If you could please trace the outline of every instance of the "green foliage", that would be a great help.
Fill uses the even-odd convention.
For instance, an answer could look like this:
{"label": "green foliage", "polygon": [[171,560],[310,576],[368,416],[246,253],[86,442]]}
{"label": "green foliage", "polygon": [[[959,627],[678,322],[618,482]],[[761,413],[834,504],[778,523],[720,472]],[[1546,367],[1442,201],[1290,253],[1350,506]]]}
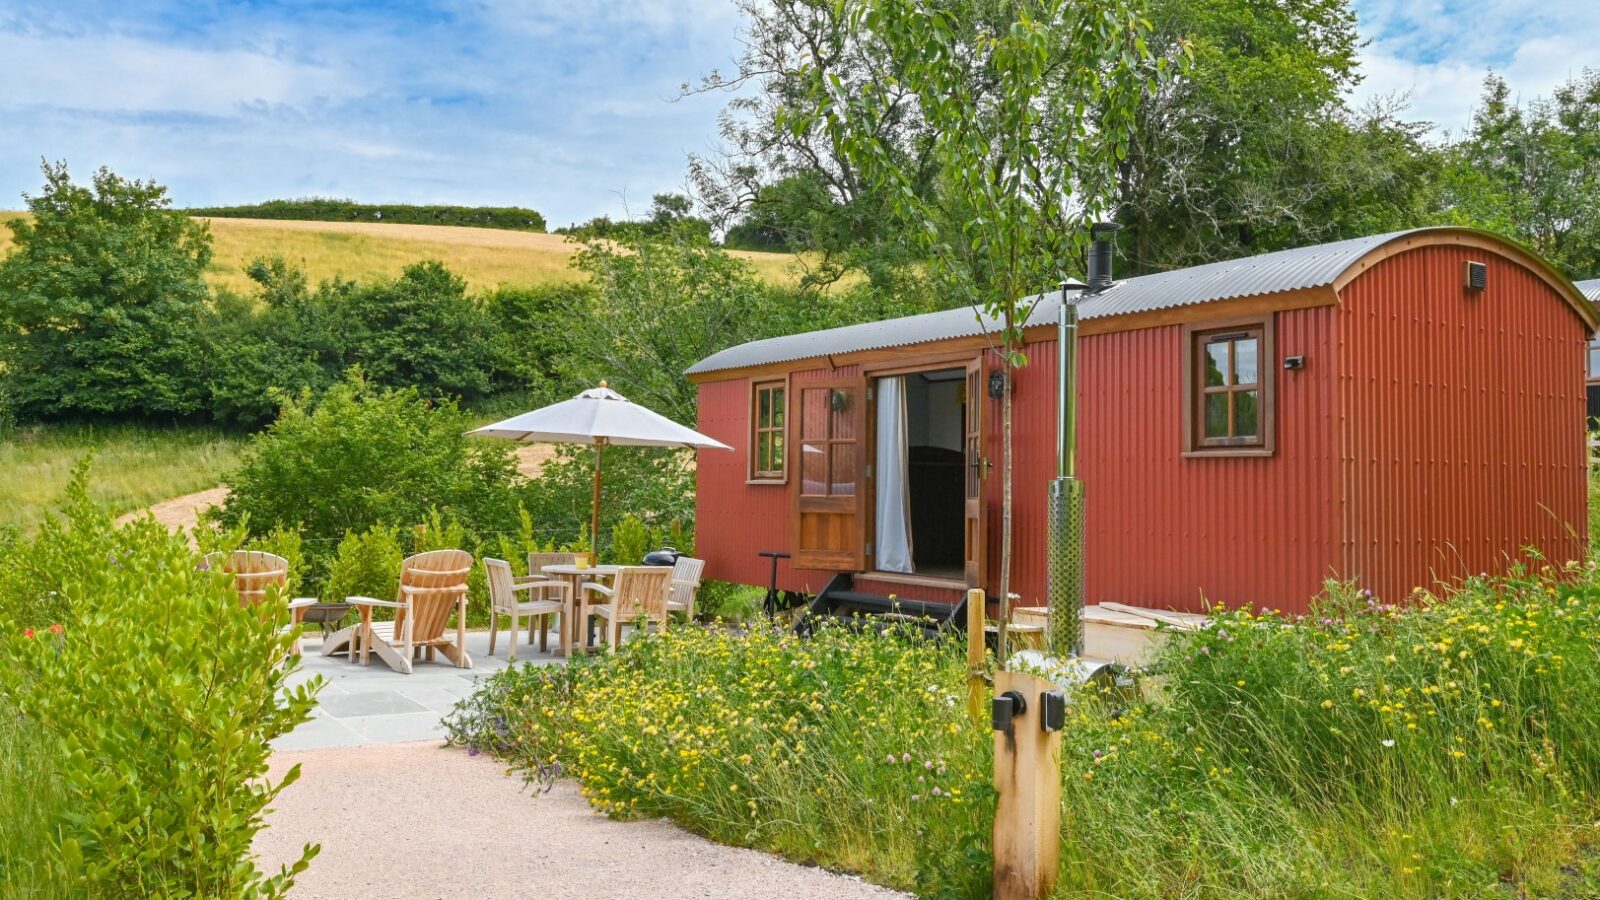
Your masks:
{"label": "green foliage", "polygon": [[266,780],[269,742],[308,718],[320,681],[289,687],[291,637],[278,630],[289,622],[287,608],[265,616],[259,608],[241,607],[228,578],[195,570],[195,556],[184,540],[150,521],[117,527],[89,501],[82,471],[69,488],[66,519],[50,519],[35,539],[10,549],[0,571],[21,571],[1,589],[8,627],[0,636],[0,695],[52,749],[54,774],[41,773],[41,786],[59,785],[60,802],[52,809],[44,874],[83,896],[281,897],[317,851],[312,845],[292,867],[270,876],[256,868],[250,845],[274,796],[299,775],[296,766],[276,784]]}
{"label": "green foliage", "polygon": [[[600,535],[610,535],[624,516],[633,515],[642,521],[647,529],[662,530],[676,520],[693,520],[694,510],[694,471],[688,464],[692,457],[687,451],[617,446],[605,450]],[[523,502],[535,521],[548,530],[546,534],[562,542],[583,531],[585,550],[589,548],[588,527],[592,513],[593,452],[591,448],[563,447],[557,457],[549,461],[523,492]]]}
{"label": "green foliage", "polygon": [[564,399],[582,388],[566,384],[566,360],[570,353],[569,327],[592,307],[594,291],[592,285],[580,282],[531,288],[500,288],[483,296],[483,307],[492,325],[492,343],[497,390],[513,393],[525,401],[517,411]]}
{"label": "green foliage", "polygon": [[540,232],[546,231],[546,220],[536,210],[514,207],[472,207],[441,205],[386,204],[362,204],[348,199],[308,198],[266,201],[262,204],[185,209],[184,214],[193,216],[279,220],[378,222],[392,224],[448,225]]}
{"label": "green foliage", "polygon": [[196,375],[199,346],[196,327],[206,312],[208,291],[201,277],[212,253],[206,227],[170,209],[165,189],[151,182],[125,180],[104,168],[95,174],[91,188],[73,184],[64,164],[44,165],[44,192],[27,200],[32,217],[10,219],[16,249],[0,262],[0,364],[6,371],[8,403],[20,416],[32,418],[78,415],[144,416],[187,415],[201,408],[203,394]]}
{"label": "green foliage", "polygon": [[584,223],[555,229],[556,233],[575,236],[585,240],[618,239],[633,239],[643,236],[659,237],[672,233],[686,233],[700,240],[710,240],[711,223],[692,214],[693,203],[689,197],[679,194],[661,193],[654,195],[649,213],[645,218],[616,220],[607,215],[596,216]]}
{"label": "green foliage", "polygon": [[66,897],[73,895],[66,874],[50,864],[50,836],[52,822],[63,816],[67,799],[56,771],[55,748],[46,735],[27,723],[8,700],[0,704],[0,896],[22,898]]}
{"label": "green foliage", "polygon": [[208,320],[207,344],[214,348],[206,372],[212,415],[222,421],[253,425],[271,418],[279,397],[327,391],[351,365],[360,365],[371,384],[379,387],[414,388],[423,396],[479,399],[512,380],[513,375],[538,375],[523,367],[501,373],[498,365],[519,363],[490,313],[466,293],[464,281],[436,262],[420,262],[407,267],[398,279],[364,284],[336,281],[309,288],[304,273],[278,259],[256,260],[249,272],[261,288],[256,302],[222,293],[218,298],[214,315]]}
{"label": "green foliage", "polygon": [[374,524],[360,532],[346,531],[328,565],[328,573],[321,592],[324,602],[341,602],[351,596],[363,596],[391,602],[397,598],[400,568],[405,555],[397,526]]}
{"label": "green foliage", "polygon": [[669,817],[718,841],[752,846],[835,868],[866,872],[879,881],[936,895],[942,886],[971,897],[988,884],[986,870],[947,859],[949,874],[933,872],[939,856],[987,846],[993,808],[988,783],[992,738],[965,718],[964,671],[956,654],[926,643],[830,628],[804,641],[787,632],[754,627],[746,636],[685,626],[627,644],[614,658],[559,667],[513,667],[481,681],[476,695],[445,722],[453,742],[500,753],[532,774],[554,765],[577,779],[591,803],[617,817]]}
{"label": "green foliage", "polygon": [[1510,87],[1500,76],[1489,75],[1469,133],[1449,150],[1444,189],[1446,210],[1454,220],[1518,238],[1577,279],[1600,276],[1600,70],[1589,69],[1556,88],[1551,97],[1520,104],[1513,100]]}
{"label": "green foliage", "polygon": [[[1072,699],[1062,745],[1063,813],[1058,897],[1593,897],[1600,814],[1600,722],[1592,703],[1600,683],[1600,568],[1571,564],[1467,582],[1458,593],[1397,607],[1335,585],[1310,616],[1222,611],[1201,631],[1168,633],[1140,704],[1079,691]],[[742,634],[685,627],[631,641],[621,653],[559,670],[529,667],[496,673],[446,722],[454,742],[499,754],[534,778],[571,774],[594,805],[618,817],[666,816],[717,839],[861,872],[871,879],[929,896],[987,896],[992,731],[966,714],[962,648],[831,629],[808,641],[757,626]]]}
{"label": "green foliage", "polygon": [[650,534],[641,520],[631,513],[623,516],[612,530],[612,538],[609,555],[611,562],[618,565],[640,565],[644,556],[651,548]]}
{"label": "green foliage", "polygon": [[228,526],[248,519],[254,529],[299,525],[307,542],[329,546],[348,531],[361,531],[380,523],[408,525],[422,522],[432,509],[458,518],[475,530],[488,532],[509,529],[516,516],[516,498],[510,489],[516,472],[509,443],[468,440],[469,420],[451,402],[429,403],[414,390],[377,390],[356,373],[316,401],[307,396],[287,402],[279,419],[253,439],[238,470],[226,479],[232,491],[219,516]]}
{"label": "green foliage", "polygon": [[1427,125],[1401,121],[1391,100],[1355,112],[1346,105],[1347,92],[1358,80],[1356,15],[1348,0],[1299,0],[1269,4],[1222,0],[1154,0],[1149,8],[1151,53],[1183,66],[1183,77],[1167,80],[1141,105],[1128,155],[1119,168],[1118,219],[1129,229],[1120,242],[1130,263],[1127,274],[1141,274],[1429,223],[1428,202],[1436,166],[1422,141]]}
{"label": "green foliage", "polygon": [[708,580],[703,582],[696,597],[695,610],[697,618],[706,621],[720,620],[732,623],[744,622],[753,619],[761,610],[766,592],[761,588],[727,582]]}

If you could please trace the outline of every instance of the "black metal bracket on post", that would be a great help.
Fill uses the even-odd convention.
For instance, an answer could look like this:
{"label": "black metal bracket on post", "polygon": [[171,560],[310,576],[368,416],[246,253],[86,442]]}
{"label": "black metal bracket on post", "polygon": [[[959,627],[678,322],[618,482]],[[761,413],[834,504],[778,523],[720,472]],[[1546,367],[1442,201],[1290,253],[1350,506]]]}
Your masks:
{"label": "black metal bracket on post", "polygon": [[1015,721],[1026,713],[1027,705],[1024,697],[1019,691],[1009,690],[992,699],[992,720],[993,730],[1005,733],[1009,736],[1014,734]]}

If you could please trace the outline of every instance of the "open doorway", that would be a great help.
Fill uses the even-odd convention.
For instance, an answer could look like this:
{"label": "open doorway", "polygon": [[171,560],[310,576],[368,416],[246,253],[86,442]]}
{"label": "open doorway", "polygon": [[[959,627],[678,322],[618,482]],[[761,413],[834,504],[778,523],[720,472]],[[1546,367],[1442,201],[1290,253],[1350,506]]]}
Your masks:
{"label": "open doorway", "polygon": [[960,367],[876,378],[874,394],[877,406],[876,498],[875,566],[877,570],[959,580],[963,578],[965,562],[965,502],[964,413],[966,370]]}

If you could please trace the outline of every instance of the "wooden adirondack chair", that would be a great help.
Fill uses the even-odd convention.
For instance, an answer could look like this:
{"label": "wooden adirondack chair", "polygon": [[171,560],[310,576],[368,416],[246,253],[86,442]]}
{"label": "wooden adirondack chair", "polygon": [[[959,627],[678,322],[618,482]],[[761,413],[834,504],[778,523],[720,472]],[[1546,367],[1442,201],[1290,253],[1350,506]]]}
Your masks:
{"label": "wooden adirondack chair", "polygon": [[605,619],[605,634],[608,645],[614,650],[621,644],[621,626],[642,616],[664,630],[667,622],[667,603],[672,569],[652,566],[631,566],[620,568],[611,587],[595,583],[583,584],[584,595],[595,594],[606,598],[606,602],[588,606],[584,600],[579,603],[579,623],[587,623],[590,614]]}
{"label": "wooden adirondack chair", "polygon": [[667,605],[668,612],[682,612],[691,623],[694,618],[694,605],[700,586],[705,564],[704,560],[681,556],[676,561],[672,569],[671,584]]}
{"label": "wooden adirondack chair", "polygon": [[[492,611],[488,654],[494,655],[499,628],[499,620],[502,615],[511,616],[509,660],[516,660],[519,616],[528,616],[528,642],[532,644],[532,633],[535,618],[540,622],[539,650],[547,651],[550,619],[553,615],[564,614],[572,588],[566,582],[537,573],[521,578],[515,578],[508,561],[484,557],[483,562],[487,574]],[[530,599],[519,602],[517,592],[527,591]],[[558,599],[547,599],[553,594]]]}
{"label": "wooden adirondack chair", "polygon": [[[351,597],[346,600],[360,610],[361,622],[338,632],[324,642],[324,656],[345,650],[353,661],[358,650],[364,665],[373,651],[394,670],[410,674],[414,657],[424,652],[431,662],[436,649],[459,668],[471,668],[472,662],[465,649],[465,623],[468,583],[474,557],[462,550],[436,550],[417,554],[403,561],[396,601],[386,601],[368,597]],[[394,608],[397,616],[393,622],[372,623],[372,609],[379,607]],[[451,613],[457,614],[454,640],[444,634]]]}
{"label": "wooden adirondack chair", "polygon": [[[237,550],[230,553],[214,552],[203,556],[197,566],[200,571],[220,571],[233,576],[240,605],[259,606],[267,601],[270,590],[275,587],[280,593],[286,585],[289,572],[288,560],[280,556],[262,551]],[[317,603],[316,598],[294,598],[287,602],[291,615],[291,622],[284,630],[299,628],[305,609]],[[301,653],[300,639],[297,635],[291,652],[297,656]]]}

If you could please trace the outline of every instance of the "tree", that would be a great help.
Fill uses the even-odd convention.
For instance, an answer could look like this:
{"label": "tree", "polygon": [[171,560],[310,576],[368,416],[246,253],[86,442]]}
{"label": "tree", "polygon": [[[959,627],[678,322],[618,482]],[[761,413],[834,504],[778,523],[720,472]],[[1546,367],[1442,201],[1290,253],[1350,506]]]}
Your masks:
{"label": "tree", "polygon": [[1270,4],[1245,0],[1152,0],[1150,47],[1157,56],[1175,60],[1187,54],[1190,62],[1141,105],[1129,154],[1120,165],[1117,220],[1127,227],[1121,241],[1134,275],[1416,225],[1426,218],[1425,195],[1432,180],[1421,138],[1427,126],[1402,121],[1392,100],[1353,112],[1344,99],[1358,81],[1356,15],[1347,0],[1290,0]]}
{"label": "tree", "polygon": [[[1027,298],[1079,268],[1088,223],[1111,208],[1117,167],[1128,147],[1139,99],[1169,67],[1170,59],[1148,59],[1143,36],[1147,28],[1128,0],[943,0],[844,0],[838,6],[845,24],[871,52],[863,58],[869,78],[849,86],[818,57],[802,69],[808,86],[779,117],[799,136],[820,125],[861,177],[893,202],[941,288],[1000,321],[994,347],[1008,379],[1024,363],[1023,330],[1035,301]],[[1002,599],[1009,597],[1013,522],[1013,440],[1011,391],[1002,393],[1002,537],[999,587]],[[920,122],[921,145],[909,156],[884,125],[910,119]],[[932,173],[931,190],[920,190],[927,171]]]}
{"label": "tree", "polygon": [[166,189],[152,182],[125,180],[104,167],[95,173],[91,188],[72,183],[65,163],[44,164],[45,187],[40,195],[26,198],[31,217],[10,220],[16,248],[0,265],[0,363],[6,371],[11,395],[21,414],[37,417],[84,415],[138,416],[187,415],[199,409],[203,399],[196,331],[210,295],[202,277],[212,255],[208,228],[169,207]]}
{"label": "tree", "polygon": [[1453,220],[1517,237],[1576,278],[1600,276],[1600,70],[1591,69],[1557,88],[1551,98],[1537,98],[1524,106],[1513,102],[1508,84],[1495,74],[1486,77],[1483,100],[1474,113],[1471,130],[1449,150],[1443,201],[1445,211]]}

